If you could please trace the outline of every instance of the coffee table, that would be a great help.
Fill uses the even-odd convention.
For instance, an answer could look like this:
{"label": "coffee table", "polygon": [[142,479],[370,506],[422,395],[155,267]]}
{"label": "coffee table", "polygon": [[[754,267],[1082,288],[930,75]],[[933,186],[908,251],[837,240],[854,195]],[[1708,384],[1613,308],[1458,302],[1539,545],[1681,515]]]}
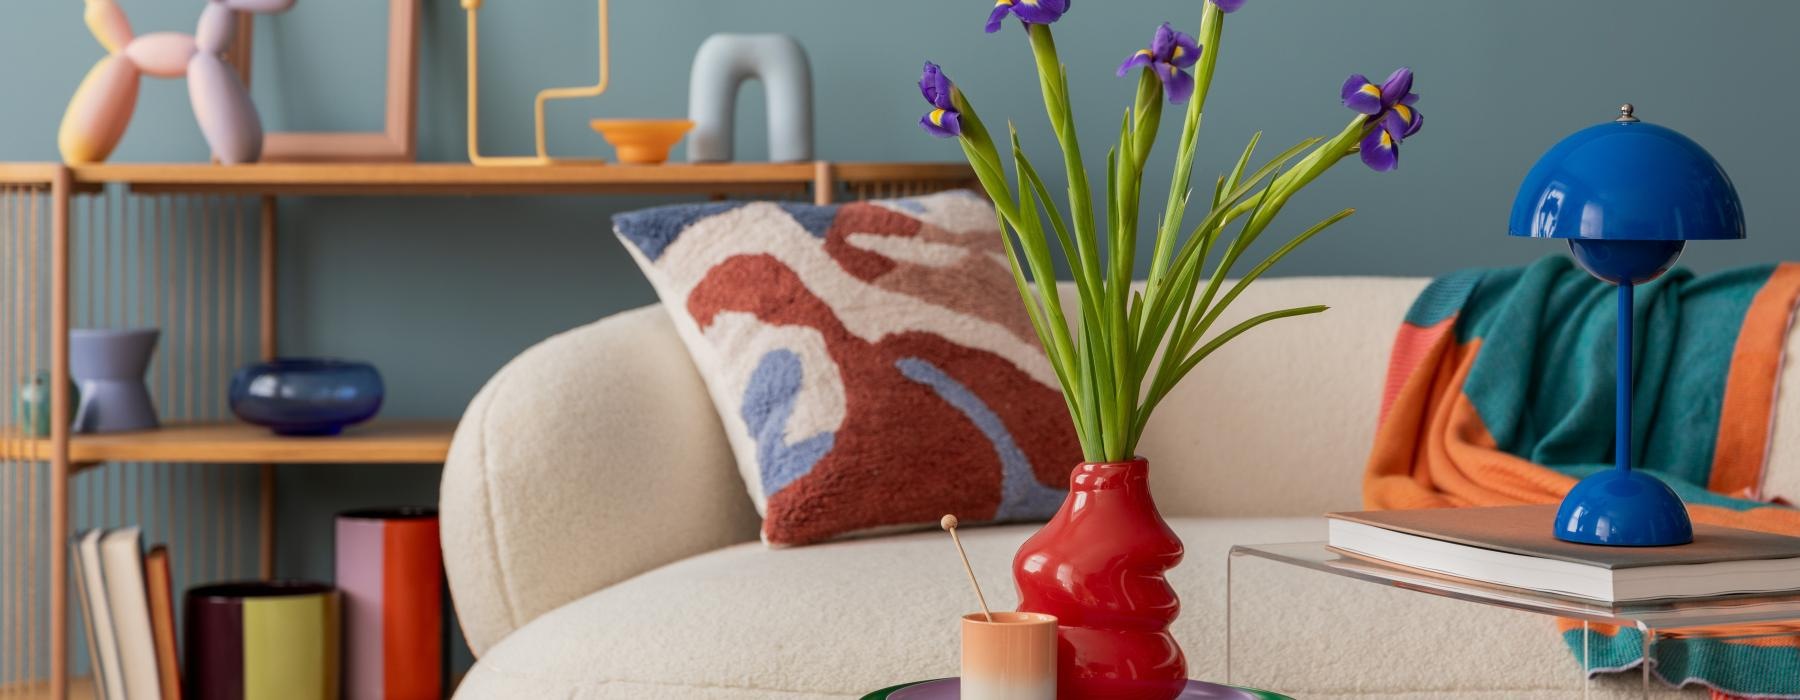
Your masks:
{"label": "coffee table", "polygon": [[[1593,686],[1593,674],[1586,672],[1599,666],[1588,654],[1593,624],[1614,625],[1641,632],[1643,658],[1677,658],[1688,650],[1680,646],[1702,640],[1731,639],[1735,641],[1789,637],[1800,631],[1800,595],[1745,595],[1611,604],[1440,577],[1341,555],[1329,549],[1324,542],[1232,546],[1227,565],[1227,597],[1225,651],[1226,683],[1237,679],[1243,659],[1234,659],[1233,641],[1239,630],[1233,629],[1233,619],[1241,617],[1244,599],[1264,592],[1250,581],[1239,582],[1247,559],[1261,560],[1431,596],[1580,622],[1584,649],[1575,663]],[[1668,690],[1666,683],[1652,681],[1652,664],[1641,664],[1639,692],[1647,698],[1653,689]],[[1551,625],[1545,624],[1545,635],[1553,634]],[[1420,664],[1430,664],[1430,659],[1415,659]],[[1237,583],[1244,583],[1246,590],[1239,591]]]}
{"label": "coffee table", "polygon": [[[948,678],[903,684],[879,690],[864,696],[862,700],[956,700],[959,696],[957,678]],[[1176,700],[1293,700],[1287,696],[1266,691],[1228,686],[1190,680],[1187,687]]]}

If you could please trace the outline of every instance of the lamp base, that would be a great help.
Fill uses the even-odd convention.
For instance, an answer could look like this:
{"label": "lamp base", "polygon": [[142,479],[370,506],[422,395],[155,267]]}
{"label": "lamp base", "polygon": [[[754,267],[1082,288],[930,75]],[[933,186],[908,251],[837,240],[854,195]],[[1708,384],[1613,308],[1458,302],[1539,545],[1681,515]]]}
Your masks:
{"label": "lamp base", "polygon": [[1607,546],[1667,546],[1687,544],[1693,541],[1692,523],[1684,504],[1671,488],[1650,474],[1622,469],[1608,469],[1581,480],[1565,497],[1558,510],[1554,527],[1554,536],[1562,541]]}

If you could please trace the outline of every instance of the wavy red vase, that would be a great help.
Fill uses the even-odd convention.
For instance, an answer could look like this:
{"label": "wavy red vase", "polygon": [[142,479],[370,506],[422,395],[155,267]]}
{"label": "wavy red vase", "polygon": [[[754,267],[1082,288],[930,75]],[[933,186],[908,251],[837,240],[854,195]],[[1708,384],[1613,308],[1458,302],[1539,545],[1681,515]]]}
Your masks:
{"label": "wavy red vase", "polygon": [[1184,549],[1179,539],[1160,516],[1149,490],[1147,460],[1140,458],[1127,463],[1081,463],[1071,475],[1068,497],[1052,520],[1023,545],[1014,559],[1014,574],[1021,600],[1020,611],[1052,614],[1059,619],[1058,698],[1068,700],[1170,700],[1180,693],[1186,681],[1185,656],[1168,628],[1179,613],[1179,600],[1163,574],[1181,560]]}

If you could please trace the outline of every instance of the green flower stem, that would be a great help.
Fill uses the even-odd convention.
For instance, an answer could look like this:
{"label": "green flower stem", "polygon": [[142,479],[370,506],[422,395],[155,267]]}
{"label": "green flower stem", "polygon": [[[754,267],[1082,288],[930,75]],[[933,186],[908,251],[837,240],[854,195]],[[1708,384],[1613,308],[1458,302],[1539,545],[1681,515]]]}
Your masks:
{"label": "green flower stem", "polygon": [[[950,94],[962,124],[961,146],[984,190],[995,204],[1009,268],[1033,329],[1057,378],[1085,457],[1092,462],[1130,459],[1153,411],[1183,378],[1216,349],[1265,322],[1324,311],[1324,306],[1306,306],[1261,313],[1209,337],[1210,329],[1251,283],[1301,245],[1353,212],[1345,209],[1294,236],[1226,288],[1223,281],[1295,194],[1353,152],[1370,125],[1360,115],[1334,137],[1305,140],[1249,171],[1261,134],[1253,135],[1232,167],[1215,181],[1208,212],[1184,239],[1180,230],[1193,195],[1191,182],[1199,128],[1220,52],[1224,16],[1212,2],[1204,2],[1198,41],[1204,48],[1195,68],[1195,90],[1185,110],[1168,198],[1156,227],[1147,283],[1142,293],[1132,291],[1143,176],[1160,130],[1165,97],[1162,82],[1150,71],[1140,71],[1134,102],[1121,121],[1117,146],[1107,153],[1103,197],[1105,220],[1096,221],[1092,191],[1078,142],[1067,77],[1048,25],[1026,25],[1047,115],[1060,149],[1068,181],[1067,216],[1056,205],[1038,170],[1030,163],[1010,123],[1005,144],[995,138],[960,91]],[[1079,303],[1072,326],[1058,290],[1052,237],[1068,263]],[[1008,174],[1001,146],[1009,147],[1014,172]],[[1216,243],[1225,249],[1216,262],[1209,259]]]}
{"label": "green flower stem", "polygon": [[1176,240],[1190,193],[1191,174],[1198,133],[1221,47],[1223,14],[1212,2],[1203,2],[1201,26],[1198,41],[1202,48],[1201,57],[1195,69],[1195,89],[1187,106],[1167,202],[1157,235],[1147,288],[1152,298],[1157,298]]}
{"label": "green flower stem", "polygon": [[1097,250],[1090,187],[1075,128],[1073,113],[1068,97],[1066,72],[1058,56],[1053,36],[1048,25],[1027,24],[1027,31],[1047,112],[1055,136],[1061,148],[1068,182],[1068,192],[1077,248],[1071,266],[1079,264],[1087,268],[1091,279],[1099,278],[1099,254]]}

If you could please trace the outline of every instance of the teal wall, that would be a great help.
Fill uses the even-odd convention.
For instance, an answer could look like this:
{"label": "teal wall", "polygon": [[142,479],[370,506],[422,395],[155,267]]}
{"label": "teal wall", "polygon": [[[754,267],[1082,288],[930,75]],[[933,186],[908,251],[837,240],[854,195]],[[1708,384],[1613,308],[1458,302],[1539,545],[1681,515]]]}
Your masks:
{"label": "teal wall", "polygon": [[[1700,270],[1800,256],[1786,222],[1800,221],[1789,165],[1800,99],[1791,88],[1800,50],[1792,40],[1800,3],[1766,0],[1697,3],[1685,0],[1254,0],[1230,21],[1195,180],[1208,181],[1259,127],[1270,154],[1303,136],[1333,133],[1348,117],[1336,98],[1341,80],[1352,70],[1380,77],[1402,63],[1416,68],[1426,130],[1405,146],[1401,170],[1377,175],[1349,162],[1293,203],[1278,229],[1291,232],[1340,207],[1357,206],[1359,213],[1289,258],[1277,274],[1435,274],[1464,266],[1518,264],[1558,250],[1549,243],[1506,239],[1503,221],[1516,184],[1534,157],[1561,135],[1610,116],[1619,102],[1635,101],[1642,117],[1685,131],[1711,150],[1736,179],[1751,221],[1751,241],[1694,246],[1685,261]],[[485,379],[514,354],[547,335],[653,300],[653,294],[608,231],[610,213],[660,200],[553,198],[479,199],[301,199],[284,201],[281,273],[283,350],[367,358],[385,370],[390,388],[389,416],[454,417]],[[808,47],[815,74],[818,154],[833,160],[948,160],[958,156],[952,145],[925,137],[913,123],[924,110],[913,86],[922,58],[935,59],[968,91],[991,122],[1015,118],[1041,170],[1057,169],[1024,42],[1016,27],[991,37],[979,30],[988,3],[971,0],[892,2],[805,0],[616,0],[613,88],[600,100],[551,107],[552,149],[562,155],[607,155],[607,148],[584,125],[592,116],[663,117],[684,115],[689,58],[704,36],[723,31],[791,33]],[[385,4],[374,0],[302,0],[291,13],[258,24],[255,97],[273,129],[375,129],[380,121]],[[493,153],[519,153],[530,149],[530,98],[539,88],[592,81],[594,7],[586,0],[490,0],[484,15],[484,144]],[[54,134],[65,100],[101,51],[83,26],[75,0],[0,3],[0,159],[55,160]],[[1164,19],[1190,29],[1198,23],[1198,0],[1082,1],[1058,29],[1092,163],[1098,162],[1134,84],[1112,71]],[[435,501],[435,469],[305,467],[281,471],[282,575],[329,576],[331,513],[352,506]],[[452,0],[425,1],[420,129],[422,160],[464,159],[463,15]],[[118,161],[197,161],[207,157],[180,82],[149,80]],[[122,0],[138,31],[191,30],[201,2]],[[760,89],[752,85],[741,104],[740,159],[764,158]],[[1165,194],[1152,177],[1145,200],[1160,204]],[[1154,163],[1167,172],[1167,138]]]}

